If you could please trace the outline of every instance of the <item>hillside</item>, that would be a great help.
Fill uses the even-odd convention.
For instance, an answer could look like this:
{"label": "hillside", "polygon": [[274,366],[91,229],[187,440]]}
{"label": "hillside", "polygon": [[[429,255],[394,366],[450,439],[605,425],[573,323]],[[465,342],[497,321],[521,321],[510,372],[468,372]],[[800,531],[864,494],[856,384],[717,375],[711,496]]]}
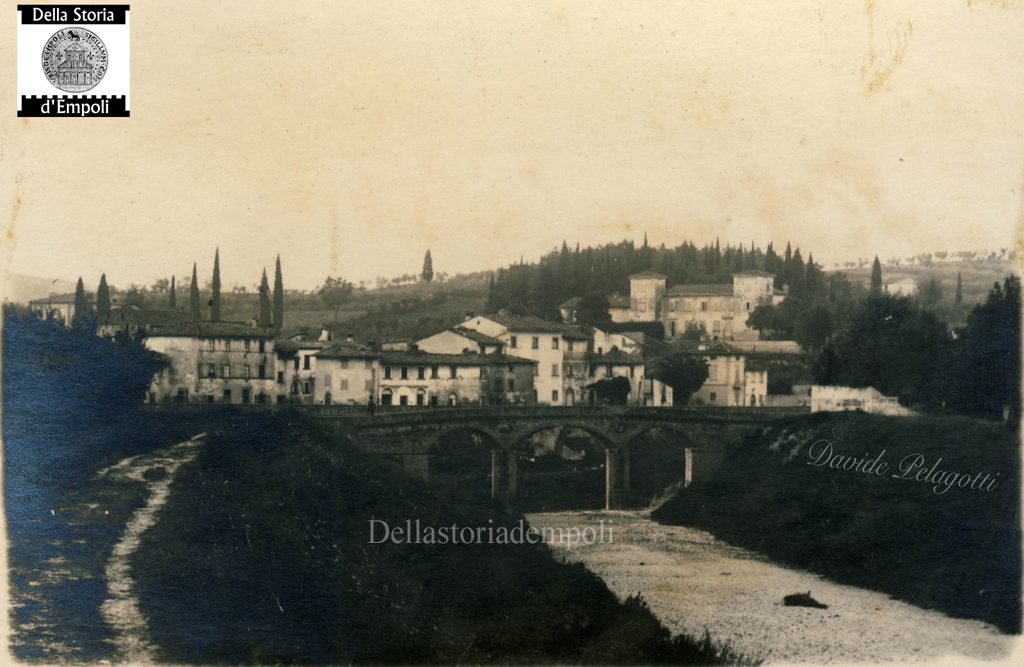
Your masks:
{"label": "hillside", "polygon": [[70,281],[13,273],[6,273],[3,282],[3,301],[18,304],[26,304],[31,300],[45,297],[55,293],[69,293],[75,290],[75,283]]}
{"label": "hillside", "polygon": [[[928,265],[882,265],[883,281],[895,281],[907,278],[915,280],[920,288],[925,282],[934,277],[939,281],[945,299],[952,300],[955,290],[958,272],[962,276],[964,304],[970,306],[984,301],[994,283],[1003,281],[1006,276],[1020,274],[1020,266],[1015,258],[1008,259],[986,259],[980,260],[935,262]],[[870,283],[871,264],[861,267],[845,268],[827,272],[829,273],[843,272],[852,280],[866,286]]]}

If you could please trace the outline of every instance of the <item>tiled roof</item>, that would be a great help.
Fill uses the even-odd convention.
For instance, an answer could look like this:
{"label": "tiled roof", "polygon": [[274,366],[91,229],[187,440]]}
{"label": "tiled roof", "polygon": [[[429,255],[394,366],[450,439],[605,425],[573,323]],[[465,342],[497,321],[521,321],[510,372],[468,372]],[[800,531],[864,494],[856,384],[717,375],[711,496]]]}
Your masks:
{"label": "tiled roof", "polygon": [[679,341],[677,349],[684,353],[706,356],[739,355],[748,355],[748,352],[730,343],[723,341],[710,341],[703,344],[693,341]]}
{"label": "tiled roof", "polygon": [[316,354],[316,358],[336,358],[340,359],[355,358],[380,358],[384,353],[371,349],[367,346],[355,343],[341,342],[330,342]]}
{"label": "tiled roof", "polygon": [[618,364],[641,365],[645,362],[640,354],[628,353],[621,350],[612,350],[602,354],[594,353],[587,354],[587,360],[593,363],[609,363]]}
{"label": "tiled roof", "polygon": [[733,296],[733,286],[730,284],[684,284],[682,285],[676,285],[666,290],[665,296]]}
{"label": "tiled roof", "polygon": [[614,294],[607,297],[610,308],[630,308],[630,297]]}
{"label": "tiled roof", "polygon": [[559,305],[559,309],[577,309],[582,300],[582,297],[573,297]]}
{"label": "tiled roof", "polygon": [[633,274],[628,277],[630,280],[635,279],[660,279],[667,280],[667,276],[653,271],[648,270],[634,274]]}
{"label": "tiled roof", "polygon": [[587,338],[581,332],[578,326],[554,322],[531,316],[517,316],[500,314],[489,317],[494,321],[506,327],[510,333],[524,332],[559,333],[568,338]]}
{"label": "tiled roof", "polygon": [[460,326],[454,326],[449,331],[478,343],[503,346],[505,344],[500,340],[472,329]]}
{"label": "tiled roof", "polygon": [[246,323],[193,321],[180,323],[145,332],[149,336],[191,337],[204,338],[274,338],[274,331],[269,328],[254,327]]}
{"label": "tiled roof", "polygon": [[394,365],[398,364],[417,365],[463,365],[472,366],[495,365],[536,364],[533,360],[501,354],[471,354],[467,353],[453,354],[431,353],[416,351],[399,351],[385,351],[381,353],[383,363]]}
{"label": "tiled roof", "polygon": [[320,350],[332,344],[326,341],[312,340],[300,341],[279,339],[275,343],[275,351],[281,354],[285,354],[294,353],[300,350]]}
{"label": "tiled roof", "polygon": [[736,276],[745,277],[769,277],[774,278],[775,274],[763,271],[757,270],[747,270],[732,274],[735,278]]}
{"label": "tiled roof", "polygon": [[191,324],[191,316],[182,310],[137,308],[129,306],[113,308],[107,316],[97,318],[97,325],[132,326],[142,326],[155,332],[163,327]]}

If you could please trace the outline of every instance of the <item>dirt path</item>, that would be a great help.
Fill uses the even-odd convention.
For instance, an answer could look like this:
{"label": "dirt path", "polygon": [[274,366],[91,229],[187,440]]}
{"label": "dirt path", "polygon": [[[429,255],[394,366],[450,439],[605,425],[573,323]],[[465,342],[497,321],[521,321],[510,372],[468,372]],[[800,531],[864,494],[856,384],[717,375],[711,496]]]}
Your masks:
{"label": "dirt path", "polygon": [[[606,542],[579,546],[552,545],[557,557],[567,561],[579,561],[602,578],[619,598],[640,592],[654,613],[671,632],[702,636],[706,629],[714,640],[728,643],[738,652],[773,663],[786,662],[920,661],[955,655],[987,659],[1006,659],[1015,639],[980,621],[955,619],[891,599],[884,594],[832,583],[817,575],[778,566],[751,552],[724,544],[705,531],[685,527],[665,526],[650,521],[644,514],[629,512],[570,512],[527,515],[532,526],[596,528],[604,521]],[[827,609],[782,606],[784,595],[809,591],[816,600],[828,605]]]}
{"label": "dirt path", "polygon": [[168,448],[129,458],[101,471],[96,477],[147,484],[148,497],[145,504],[133,513],[120,540],[114,547],[105,569],[108,596],[101,607],[102,616],[116,631],[115,643],[119,658],[130,663],[148,663],[154,660],[155,649],[147,639],[146,621],[139,608],[134,589],[135,583],[131,575],[130,558],[138,547],[143,533],[155,523],[157,511],[165,504],[170,494],[171,485],[179,468],[195,458],[206,434],[202,434]]}

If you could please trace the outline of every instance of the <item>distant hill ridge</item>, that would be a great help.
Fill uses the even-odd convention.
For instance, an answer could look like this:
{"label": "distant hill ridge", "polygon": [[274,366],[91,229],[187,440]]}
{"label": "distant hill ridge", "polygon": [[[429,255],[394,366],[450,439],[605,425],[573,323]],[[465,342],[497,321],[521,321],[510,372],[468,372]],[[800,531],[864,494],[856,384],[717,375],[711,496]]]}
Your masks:
{"label": "distant hill ridge", "polygon": [[74,282],[61,279],[57,279],[13,273],[8,273],[4,276],[2,291],[3,301],[10,303],[27,304],[30,300],[43,298],[53,294],[74,292],[76,286]]}

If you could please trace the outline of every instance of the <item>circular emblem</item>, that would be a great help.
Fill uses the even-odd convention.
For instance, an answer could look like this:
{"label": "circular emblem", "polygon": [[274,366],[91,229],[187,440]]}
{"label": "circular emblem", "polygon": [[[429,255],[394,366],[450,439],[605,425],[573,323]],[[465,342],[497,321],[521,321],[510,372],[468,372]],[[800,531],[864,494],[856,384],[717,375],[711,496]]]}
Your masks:
{"label": "circular emblem", "polygon": [[80,27],[68,27],[60,30],[50,37],[44,47],[42,55],[42,67],[47,78],[54,86],[65,92],[80,92],[88,90],[97,85],[106,73],[108,58],[107,50],[101,39],[95,33]]}

